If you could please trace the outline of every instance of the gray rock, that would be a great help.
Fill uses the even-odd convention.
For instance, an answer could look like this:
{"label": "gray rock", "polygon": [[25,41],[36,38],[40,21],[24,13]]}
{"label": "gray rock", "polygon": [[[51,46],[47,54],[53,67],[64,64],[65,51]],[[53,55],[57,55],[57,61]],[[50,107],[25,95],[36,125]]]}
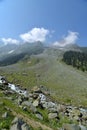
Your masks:
{"label": "gray rock", "polygon": [[12,122],[12,126],[11,124],[10,130],[30,130],[28,126],[26,125],[25,124],[23,120],[19,118],[15,117],[13,121]]}
{"label": "gray rock", "polygon": [[46,87],[42,85],[40,85],[40,88],[43,94],[48,95],[50,95],[50,93],[47,88],[48,87]]}
{"label": "gray rock", "polygon": [[7,118],[8,116],[8,112],[5,112],[2,116],[2,118]]}
{"label": "gray rock", "polygon": [[80,108],[81,113],[87,113],[87,109]]}
{"label": "gray rock", "polygon": [[20,95],[18,98],[18,105],[21,105],[23,101],[22,97]]}
{"label": "gray rock", "polygon": [[12,125],[17,123],[18,121],[18,117],[15,117],[13,121],[12,120]]}
{"label": "gray rock", "polygon": [[12,125],[10,129],[11,130],[21,130],[21,128],[20,124],[16,123],[17,124]]}
{"label": "gray rock", "polygon": [[37,111],[36,106],[35,108],[32,104],[30,107],[30,109],[32,113],[36,113]]}
{"label": "gray rock", "polygon": [[44,102],[46,101],[42,102],[43,109],[44,108],[48,109],[51,108],[55,108],[55,106],[56,104],[52,102]]}
{"label": "gray rock", "polygon": [[49,119],[53,119],[58,117],[58,114],[56,113],[49,113],[48,116]]}
{"label": "gray rock", "polygon": [[43,102],[42,104],[43,108],[46,108],[47,110],[48,106],[48,102]]}
{"label": "gray rock", "polygon": [[56,108],[48,108],[48,111],[52,113],[57,112],[58,112]]}
{"label": "gray rock", "polygon": [[63,130],[81,130],[81,129],[78,125],[74,124],[64,124],[63,126]]}
{"label": "gray rock", "polygon": [[48,104],[48,108],[54,108],[55,107],[55,103],[51,102],[48,102],[47,106]]}
{"label": "gray rock", "polygon": [[79,125],[81,129],[82,130],[87,130],[87,128],[85,126],[81,125]]}
{"label": "gray rock", "polygon": [[43,94],[39,94],[40,103],[41,102],[46,101],[46,96]]}
{"label": "gray rock", "polygon": [[22,111],[27,111],[27,107],[25,106],[24,105],[22,109],[24,110]]}
{"label": "gray rock", "polygon": [[36,99],[33,103],[34,108],[35,107],[38,107],[39,103],[38,99],[37,101]]}
{"label": "gray rock", "polygon": [[43,117],[41,113],[36,113],[35,115],[38,119],[43,120]]}
{"label": "gray rock", "polygon": [[29,101],[25,101],[21,104],[29,107],[33,104]]}
{"label": "gray rock", "polygon": [[64,112],[66,108],[64,105],[58,104],[57,107],[57,111],[60,112]]}
{"label": "gray rock", "polygon": [[37,86],[36,86],[32,88],[32,92],[39,93],[41,93],[41,89]]}
{"label": "gray rock", "polygon": [[21,127],[22,130],[30,130],[29,124],[28,126],[25,122]]}
{"label": "gray rock", "polygon": [[17,117],[16,116],[12,122],[12,125],[17,124],[17,123],[22,125],[24,123],[23,120]]}

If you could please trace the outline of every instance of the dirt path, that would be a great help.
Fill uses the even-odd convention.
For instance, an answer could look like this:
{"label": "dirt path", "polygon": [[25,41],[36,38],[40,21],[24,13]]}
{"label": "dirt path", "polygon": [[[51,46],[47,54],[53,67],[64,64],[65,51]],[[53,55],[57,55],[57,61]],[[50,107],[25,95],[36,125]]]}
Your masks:
{"label": "dirt path", "polygon": [[44,130],[53,130],[53,129],[39,122],[34,120],[27,117],[26,118],[26,114],[21,114],[14,112],[16,111],[11,110],[14,116],[16,116],[23,119],[26,123],[30,125],[34,128],[38,129],[40,127]]}

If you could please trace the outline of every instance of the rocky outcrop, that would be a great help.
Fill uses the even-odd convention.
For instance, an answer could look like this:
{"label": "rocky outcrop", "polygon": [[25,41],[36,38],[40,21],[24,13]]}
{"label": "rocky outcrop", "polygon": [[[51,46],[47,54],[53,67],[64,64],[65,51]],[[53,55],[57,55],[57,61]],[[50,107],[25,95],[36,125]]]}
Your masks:
{"label": "rocky outcrop", "polygon": [[10,130],[30,130],[29,124],[28,126],[22,119],[15,117],[13,121],[12,122],[12,126],[11,124]]}

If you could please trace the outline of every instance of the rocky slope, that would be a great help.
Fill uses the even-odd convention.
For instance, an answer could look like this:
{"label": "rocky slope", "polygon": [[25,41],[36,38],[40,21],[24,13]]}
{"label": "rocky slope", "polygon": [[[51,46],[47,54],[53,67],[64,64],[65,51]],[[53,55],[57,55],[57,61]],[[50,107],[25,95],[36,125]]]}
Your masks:
{"label": "rocky slope", "polygon": [[[2,98],[2,102],[0,102],[0,106],[1,106],[5,107],[5,111],[4,113],[0,112],[2,113],[2,117],[0,117],[1,120],[1,118],[4,120],[10,116],[8,115],[13,115],[13,116],[10,121],[10,126],[9,124],[7,128],[5,125],[1,125],[3,124],[3,121],[0,122],[0,128],[1,130],[5,128],[5,129],[16,130],[30,130],[35,129],[40,130],[38,129],[47,130],[45,129],[52,130],[87,130],[87,108],[77,107],[70,105],[68,105],[57,103],[51,98],[50,91],[44,86],[36,86],[34,87],[29,91],[25,89],[23,89],[18,85],[13,84],[9,82],[5,79],[5,77],[0,76],[0,98]],[[13,106],[15,107],[10,107],[10,105]]]}

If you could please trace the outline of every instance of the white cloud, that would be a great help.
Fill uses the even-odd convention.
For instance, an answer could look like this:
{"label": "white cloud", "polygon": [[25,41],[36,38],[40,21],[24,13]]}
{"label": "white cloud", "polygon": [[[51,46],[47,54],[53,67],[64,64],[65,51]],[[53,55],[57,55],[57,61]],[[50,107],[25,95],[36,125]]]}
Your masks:
{"label": "white cloud", "polygon": [[49,34],[49,30],[42,28],[33,28],[33,29],[26,33],[20,35],[20,38],[25,42],[34,42],[39,41],[44,42],[46,40],[46,36]]}
{"label": "white cloud", "polygon": [[19,44],[19,41],[15,39],[9,38],[2,38],[1,40],[5,45],[10,44]]}
{"label": "white cloud", "polygon": [[53,43],[54,46],[58,46],[63,47],[69,44],[75,44],[78,38],[79,33],[77,32],[68,31],[68,35],[66,37],[62,37],[64,38],[60,41],[56,41],[55,43]]}

